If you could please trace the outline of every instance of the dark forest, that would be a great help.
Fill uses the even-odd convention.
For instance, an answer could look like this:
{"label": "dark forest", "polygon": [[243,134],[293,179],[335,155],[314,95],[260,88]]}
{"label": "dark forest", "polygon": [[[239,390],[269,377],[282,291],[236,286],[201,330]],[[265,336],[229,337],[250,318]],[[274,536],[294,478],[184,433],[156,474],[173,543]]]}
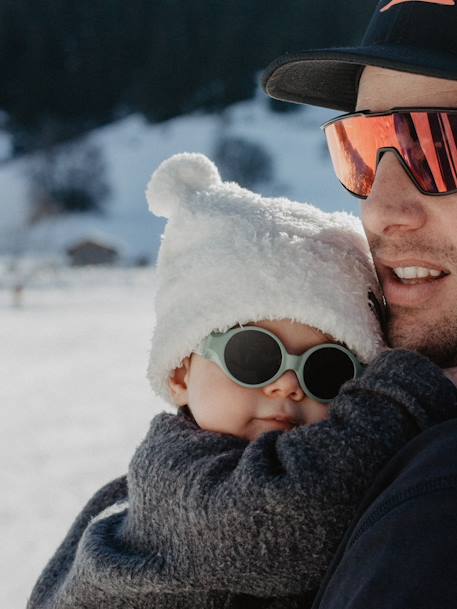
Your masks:
{"label": "dark forest", "polygon": [[164,121],[177,115],[201,109],[215,111],[233,102],[251,97],[255,89],[257,75],[272,59],[285,52],[317,47],[350,45],[359,40],[375,4],[374,0],[299,0],[250,0],[156,0],[152,2],[145,0],[80,0],[76,2],[57,2],[53,0],[2,0],[0,4],[0,109],[4,111],[4,127],[13,134],[16,154],[52,144],[134,112],[142,113],[150,122]]}

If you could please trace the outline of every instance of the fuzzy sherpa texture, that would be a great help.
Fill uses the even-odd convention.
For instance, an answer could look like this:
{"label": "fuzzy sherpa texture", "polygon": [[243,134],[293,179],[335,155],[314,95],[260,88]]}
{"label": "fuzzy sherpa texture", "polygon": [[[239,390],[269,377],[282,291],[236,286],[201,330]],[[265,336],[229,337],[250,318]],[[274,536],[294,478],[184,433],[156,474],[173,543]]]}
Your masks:
{"label": "fuzzy sherpa texture", "polygon": [[344,343],[366,364],[378,354],[383,344],[378,320],[368,305],[369,289],[382,300],[367,242],[359,219],[345,212],[327,213],[309,204],[292,202],[284,198],[265,198],[230,182],[221,182],[216,166],[201,154],[179,154],[165,161],[153,175],[146,191],[151,211],[168,218],[159,254],[157,270],[156,325],[152,341],[148,374],[153,390],[169,401],[168,376],[212,331],[224,331],[235,325],[269,319],[288,319],[310,325]]}
{"label": "fuzzy sherpa texture", "polygon": [[393,350],[381,354],[358,380],[346,383],[330,408],[329,420],[308,427],[302,426],[288,432],[268,432],[252,443],[199,429],[191,419],[181,415],[162,414],[154,418],[148,434],[133,456],[128,473],[128,492],[122,478],[101,490],[88,504],[36,584],[27,609],[202,609],[307,608],[361,499],[384,464],[413,437],[425,429],[457,415],[457,391],[436,365],[416,353]]}

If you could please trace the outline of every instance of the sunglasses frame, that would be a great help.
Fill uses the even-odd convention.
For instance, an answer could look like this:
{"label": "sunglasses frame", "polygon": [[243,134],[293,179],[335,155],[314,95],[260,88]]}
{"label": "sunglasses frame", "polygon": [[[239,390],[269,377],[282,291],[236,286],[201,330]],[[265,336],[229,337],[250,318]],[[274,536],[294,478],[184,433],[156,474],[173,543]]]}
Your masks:
{"label": "sunglasses frame", "polygon": [[[399,106],[388,111],[378,112],[371,112],[368,110],[363,110],[352,113],[348,113],[338,116],[323,123],[320,127],[325,133],[325,129],[334,123],[339,122],[345,119],[352,118],[359,116],[371,117],[388,116],[395,114],[408,113],[440,113],[457,114],[457,108],[409,107],[403,108]],[[389,151],[393,151],[416,188],[423,194],[427,196],[435,196],[440,197],[457,193],[457,188],[445,192],[437,193],[431,193],[423,189],[418,183],[415,177],[396,147],[384,147],[379,149],[378,148],[375,171],[375,175],[381,157],[384,152]],[[337,178],[340,183],[346,191],[355,197],[363,200],[367,199],[369,195],[366,196],[355,193],[348,188]]]}
{"label": "sunglasses frame", "polygon": [[[345,353],[352,362],[354,369],[354,375],[351,380],[358,378],[365,367],[350,350],[343,346],[335,343],[325,343],[313,346],[300,355],[294,355],[289,353],[280,339],[273,333],[263,328],[255,326],[242,326],[244,327],[233,328],[223,333],[214,332],[204,339],[196,353],[217,364],[230,379],[242,387],[255,389],[264,387],[273,383],[287,371],[292,370],[296,375],[301,388],[307,396],[314,400],[324,404],[330,402],[335,398],[323,399],[313,394],[307,387],[304,381],[303,372],[306,362],[314,352],[324,349],[336,349]],[[282,359],[280,367],[273,377],[261,383],[255,384],[244,383],[232,375],[226,365],[224,356],[226,346],[234,335],[248,331],[255,331],[270,336],[280,348]]]}

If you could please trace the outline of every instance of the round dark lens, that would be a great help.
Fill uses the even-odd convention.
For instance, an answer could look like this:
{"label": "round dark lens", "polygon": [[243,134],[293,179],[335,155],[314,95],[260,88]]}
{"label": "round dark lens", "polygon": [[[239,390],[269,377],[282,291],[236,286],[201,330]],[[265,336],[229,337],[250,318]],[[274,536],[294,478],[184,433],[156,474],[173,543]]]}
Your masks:
{"label": "round dark lens", "polygon": [[342,385],[355,376],[355,370],[354,363],[346,353],[338,349],[329,347],[322,347],[311,354],[306,361],[303,372],[304,382],[309,391],[315,396],[320,399],[331,400],[337,395]]}
{"label": "round dark lens", "polygon": [[225,363],[230,373],[238,380],[244,383],[254,385],[262,383],[272,378],[280,368],[282,359],[281,351],[277,342],[270,336],[262,332],[255,330],[247,330],[236,334],[227,343],[224,353]]}

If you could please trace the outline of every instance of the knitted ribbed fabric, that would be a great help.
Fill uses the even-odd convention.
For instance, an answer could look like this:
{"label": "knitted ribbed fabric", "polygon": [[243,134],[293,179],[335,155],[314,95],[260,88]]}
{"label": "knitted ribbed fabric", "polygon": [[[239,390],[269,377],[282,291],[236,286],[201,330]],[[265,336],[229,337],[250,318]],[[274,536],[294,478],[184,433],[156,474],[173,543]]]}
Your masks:
{"label": "knitted ribbed fabric", "polygon": [[439,368],[420,355],[395,349],[379,356],[360,379],[346,383],[330,408],[330,420],[285,432],[268,432],[250,444],[237,438],[200,430],[189,417],[163,413],[154,418],[146,438],[137,449],[130,464],[127,481],[121,478],[104,487],[86,506],[36,584],[27,609],[213,609],[249,607],[303,607],[308,606],[364,493],[385,463],[414,436],[426,428],[457,415],[457,391]]}

